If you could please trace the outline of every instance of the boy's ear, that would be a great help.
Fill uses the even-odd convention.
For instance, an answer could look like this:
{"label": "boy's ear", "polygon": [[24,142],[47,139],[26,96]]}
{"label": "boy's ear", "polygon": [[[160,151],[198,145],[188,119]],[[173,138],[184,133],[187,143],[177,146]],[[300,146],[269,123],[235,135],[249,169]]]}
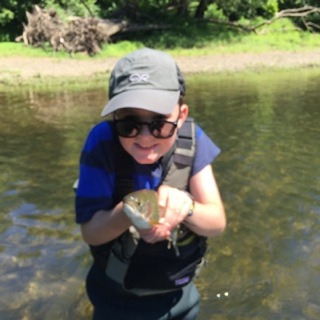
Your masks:
{"label": "boy's ear", "polygon": [[178,127],[180,128],[188,116],[189,110],[189,108],[187,104],[182,104],[180,107],[180,117]]}

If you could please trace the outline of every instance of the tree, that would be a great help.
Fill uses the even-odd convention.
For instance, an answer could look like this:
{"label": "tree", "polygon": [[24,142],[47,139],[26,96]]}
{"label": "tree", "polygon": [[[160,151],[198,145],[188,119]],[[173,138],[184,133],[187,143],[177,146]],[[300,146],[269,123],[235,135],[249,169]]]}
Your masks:
{"label": "tree", "polygon": [[[12,41],[17,35],[22,33],[22,23],[26,22],[25,11],[32,11],[32,6],[36,4],[43,8],[54,8],[62,18],[63,15],[73,15],[83,17],[89,16],[98,18],[102,18],[126,20],[131,27],[133,25],[146,28],[152,24],[153,26],[170,25],[175,28],[183,26],[202,26],[208,23],[223,21],[222,25],[254,32],[252,28],[254,21],[263,19],[270,22],[277,16],[277,13],[290,9],[294,10],[304,7],[312,7],[317,8],[320,0],[202,0],[118,0],[120,1],[109,0],[1,0],[0,15],[0,40],[9,37]],[[320,14],[315,9],[312,13],[296,16],[287,14],[299,27],[310,30],[316,31],[319,24]],[[251,29],[241,23],[244,20],[251,20]]]}
{"label": "tree", "polygon": [[194,16],[197,19],[204,18],[205,11],[207,10],[209,3],[209,1],[207,0],[201,0],[198,5]]}

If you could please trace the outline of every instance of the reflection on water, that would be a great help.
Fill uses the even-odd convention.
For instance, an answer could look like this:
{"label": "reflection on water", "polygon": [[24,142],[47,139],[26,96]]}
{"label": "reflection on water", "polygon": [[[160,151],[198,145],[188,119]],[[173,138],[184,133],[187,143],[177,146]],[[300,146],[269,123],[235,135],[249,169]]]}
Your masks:
{"label": "reflection on water", "polygon": [[[320,151],[319,102],[320,70],[306,70],[259,74],[189,77],[187,100],[193,116],[223,150],[214,167],[228,215],[228,228],[222,237],[210,240],[208,264],[197,283],[203,298],[200,320],[216,319],[320,319],[320,298],[318,291],[320,284],[320,245],[319,228],[320,206],[320,178],[319,157]],[[90,127],[100,119],[99,115],[106,98],[105,90],[97,91],[65,92],[41,94],[32,92],[10,93],[0,92],[0,166],[0,265],[0,319],[89,319],[90,307],[84,292],[84,279],[91,259],[74,222],[72,183],[77,175],[77,165],[82,144]]]}

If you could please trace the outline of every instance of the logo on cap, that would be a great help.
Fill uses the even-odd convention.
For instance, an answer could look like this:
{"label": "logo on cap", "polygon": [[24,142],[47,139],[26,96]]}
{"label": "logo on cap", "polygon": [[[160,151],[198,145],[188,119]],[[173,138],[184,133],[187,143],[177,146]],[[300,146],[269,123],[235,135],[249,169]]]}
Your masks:
{"label": "logo on cap", "polygon": [[147,74],[146,74],[135,73],[130,75],[129,80],[132,82],[144,82],[148,81],[148,80],[150,76]]}

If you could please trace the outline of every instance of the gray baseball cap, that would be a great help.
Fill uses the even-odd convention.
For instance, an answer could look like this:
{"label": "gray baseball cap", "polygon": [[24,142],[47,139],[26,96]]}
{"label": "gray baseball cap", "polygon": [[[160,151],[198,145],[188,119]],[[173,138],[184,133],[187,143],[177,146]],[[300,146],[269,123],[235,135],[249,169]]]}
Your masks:
{"label": "gray baseball cap", "polygon": [[185,83],[182,75],[176,63],[172,57],[166,53],[148,48],[143,48],[127,55],[118,61],[111,74],[109,82],[109,99],[100,116],[105,116],[113,112],[122,108],[138,108],[147,110],[162,114],[170,114],[174,109],[178,102],[180,96],[185,94]]}

